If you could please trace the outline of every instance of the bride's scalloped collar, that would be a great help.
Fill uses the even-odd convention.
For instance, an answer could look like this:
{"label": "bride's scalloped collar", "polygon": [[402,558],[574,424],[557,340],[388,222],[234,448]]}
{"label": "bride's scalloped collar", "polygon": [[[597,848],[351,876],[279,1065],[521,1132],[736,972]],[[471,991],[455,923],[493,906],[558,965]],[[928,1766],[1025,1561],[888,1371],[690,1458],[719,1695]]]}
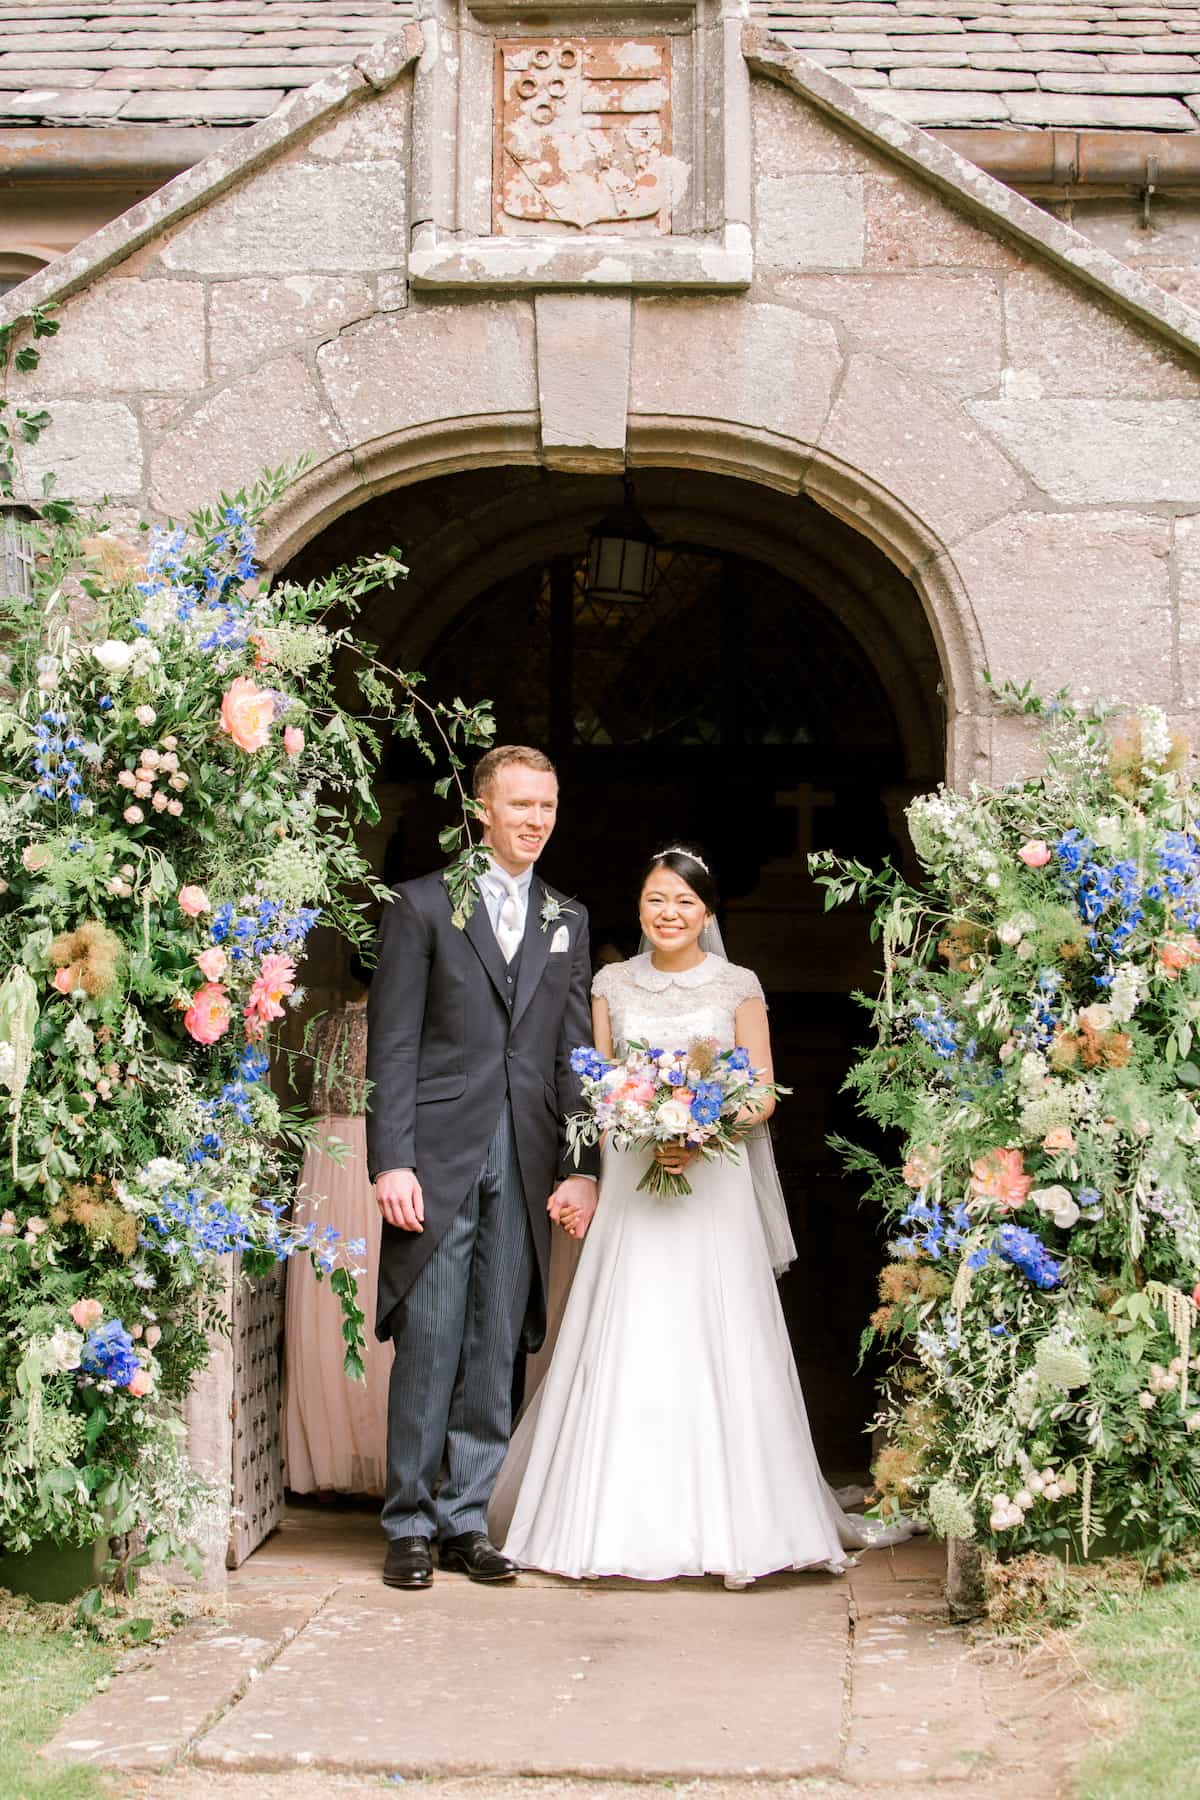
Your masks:
{"label": "bride's scalloped collar", "polygon": [[687,988],[701,986],[711,979],[712,965],[720,960],[709,952],[705,953],[702,961],[690,968],[679,971],[666,971],[656,968],[652,961],[652,952],[643,952],[630,960],[630,968],[635,984],[649,991],[662,991],[674,985]]}

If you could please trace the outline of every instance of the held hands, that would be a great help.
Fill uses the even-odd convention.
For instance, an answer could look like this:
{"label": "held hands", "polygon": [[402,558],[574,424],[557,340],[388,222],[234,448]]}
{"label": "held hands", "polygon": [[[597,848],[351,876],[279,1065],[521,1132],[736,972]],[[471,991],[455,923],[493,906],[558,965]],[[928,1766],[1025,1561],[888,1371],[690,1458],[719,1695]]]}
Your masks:
{"label": "held hands", "polygon": [[681,1175],[700,1155],[699,1148],[675,1141],[658,1144],[655,1148],[654,1159],[658,1165],[672,1175]]}
{"label": "held hands", "polygon": [[414,1171],[410,1169],[385,1171],[378,1176],[375,1184],[376,1198],[381,1215],[388,1223],[402,1230],[419,1233],[423,1230],[424,1208],[422,1189]]}
{"label": "held hands", "polygon": [[583,1177],[573,1176],[564,1179],[551,1195],[547,1203],[547,1210],[552,1222],[559,1224],[572,1238],[583,1239],[596,1209],[598,1195],[596,1182]]}

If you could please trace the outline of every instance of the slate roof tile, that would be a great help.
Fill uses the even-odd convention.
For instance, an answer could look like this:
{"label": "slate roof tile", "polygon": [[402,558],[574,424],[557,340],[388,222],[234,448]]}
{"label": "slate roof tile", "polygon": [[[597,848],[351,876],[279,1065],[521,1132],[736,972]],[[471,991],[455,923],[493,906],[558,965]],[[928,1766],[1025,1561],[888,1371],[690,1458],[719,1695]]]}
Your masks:
{"label": "slate roof tile", "polygon": [[[922,125],[1020,124],[1037,129],[1057,127],[1200,130],[1200,0],[815,0],[750,0],[753,14],[793,47],[833,70],[893,113]],[[7,124],[248,123],[267,115],[289,93],[396,31],[415,9],[412,0],[0,0],[0,118]]]}

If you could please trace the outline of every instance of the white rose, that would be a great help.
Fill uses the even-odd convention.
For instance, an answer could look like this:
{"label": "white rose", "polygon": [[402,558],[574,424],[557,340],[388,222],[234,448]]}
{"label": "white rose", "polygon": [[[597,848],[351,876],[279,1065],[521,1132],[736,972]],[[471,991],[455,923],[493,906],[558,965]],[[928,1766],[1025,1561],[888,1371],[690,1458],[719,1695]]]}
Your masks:
{"label": "white rose", "polygon": [[1055,1208],[1052,1215],[1054,1223],[1062,1229],[1068,1229],[1076,1223],[1080,1216],[1080,1210],[1074,1199],[1068,1195],[1067,1201]]}
{"label": "white rose", "polygon": [[58,1372],[68,1372],[79,1366],[84,1344],[82,1333],[66,1328],[59,1327],[45,1342],[51,1368]]}
{"label": "white rose", "polygon": [[1029,1193],[1029,1198],[1043,1215],[1055,1218],[1060,1211],[1075,1204],[1069,1190],[1060,1185],[1054,1185],[1043,1189],[1034,1189]]}
{"label": "white rose", "polygon": [[1107,1031],[1113,1022],[1112,1009],[1107,1005],[1100,1003],[1093,1003],[1079,1012],[1079,1021],[1095,1032]]}
{"label": "white rose", "polygon": [[998,926],[996,934],[1002,944],[1010,947],[1019,943],[1023,934],[1020,926],[1014,921],[1008,921]]}
{"label": "white rose", "polygon": [[136,653],[136,646],[114,639],[110,639],[92,647],[92,657],[107,674],[116,677],[124,675],[132,664]]}
{"label": "white rose", "polygon": [[676,1099],[672,1099],[663,1103],[657,1110],[655,1117],[658,1130],[667,1136],[676,1136],[685,1134],[693,1124],[689,1103]]}

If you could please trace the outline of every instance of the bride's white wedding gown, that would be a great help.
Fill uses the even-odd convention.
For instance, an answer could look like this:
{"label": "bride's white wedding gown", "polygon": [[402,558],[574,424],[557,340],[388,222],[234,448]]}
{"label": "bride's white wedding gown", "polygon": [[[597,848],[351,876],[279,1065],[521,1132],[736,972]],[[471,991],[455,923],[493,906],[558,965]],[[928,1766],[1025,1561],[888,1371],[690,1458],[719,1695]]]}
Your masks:
{"label": "bride's white wedding gown", "polygon": [[[585,1240],[548,1373],[515,1433],[492,1503],[491,1534],[519,1564],[574,1577],[619,1575],[652,1581],[717,1572],[738,1583],[781,1569],[847,1567],[847,1551],[881,1539],[841,1510],[819,1469],[746,1157],[690,1165],[691,1196],[664,1198],[636,1191],[648,1157],[605,1147],[596,1215]],[[698,967],[675,975],[657,970],[645,954],[599,971],[593,990],[607,1001],[617,1052],[632,1040],[672,1049],[704,1036],[731,1048],[738,1005],[763,993],[754,974],[710,953]]]}

